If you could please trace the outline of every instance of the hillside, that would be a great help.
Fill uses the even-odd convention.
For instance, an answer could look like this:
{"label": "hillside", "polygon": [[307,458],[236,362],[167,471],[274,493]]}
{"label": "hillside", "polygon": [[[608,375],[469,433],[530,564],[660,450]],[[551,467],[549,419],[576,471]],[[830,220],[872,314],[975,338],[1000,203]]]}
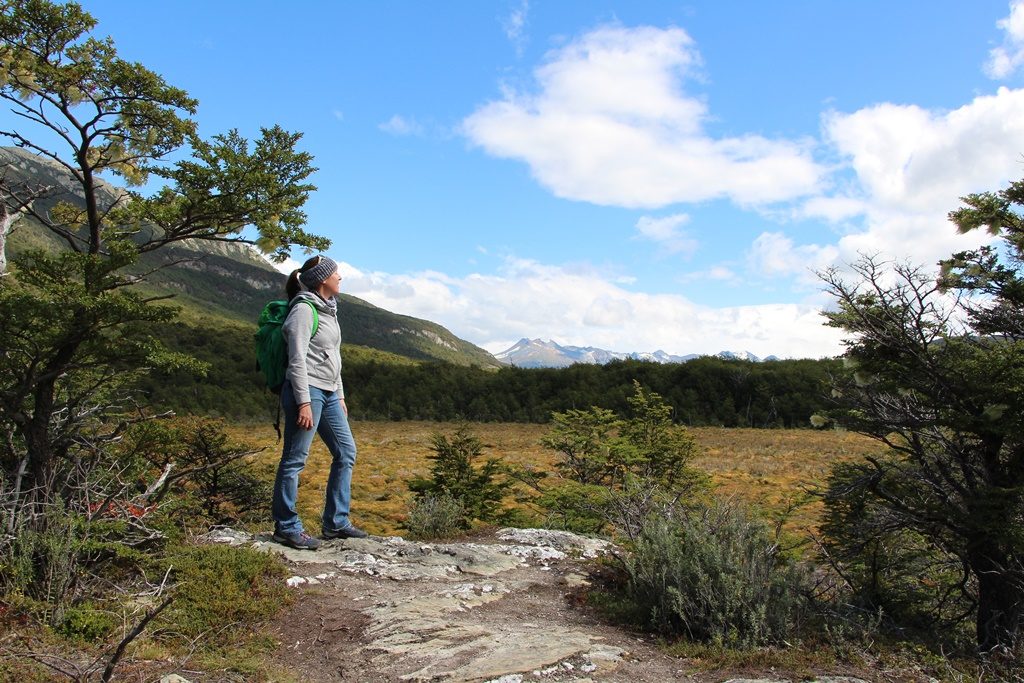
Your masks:
{"label": "hillside", "polygon": [[[216,328],[231,322],[249,324],[255,332],[255,320],[266,301],[283,296],[285,276],[247,245],[223,243],[181,243],[144,256],[138,267],[141,272],[162,264],[166,266],[147,278],[146,292],[175,294],[174,302],[185,309],[185,320]],[[436,323],[386,311],[358,298],[342,294],[339,305],[345,343],[379,350],[417,360],[433,360],[491,368],[501,366],[490,353],[458,337]],[[49,209],[59,201],[80,202],[64,169],[57,164],[17,148],[0,148],[0,169],[10,177],[31,185],[44,185],[55,189],[49,196],[38,201],[42,207]],[[14,257],[30,248],[63,249],[62,243],[30,219],[24,218],[17,224],[8,244],[8,255]],[[124,191],[104,183],[100,201],[110,204]]]}

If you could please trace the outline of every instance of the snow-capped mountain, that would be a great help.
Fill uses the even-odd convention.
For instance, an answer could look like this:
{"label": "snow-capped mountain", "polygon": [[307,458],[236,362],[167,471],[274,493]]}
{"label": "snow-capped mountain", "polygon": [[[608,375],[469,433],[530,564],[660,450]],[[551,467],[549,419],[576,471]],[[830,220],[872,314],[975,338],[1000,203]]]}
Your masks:
{"label": "snow-capped mountain", "polygon": [[[614,360],[631,359],[662,363],[683,363],[698,357],[698,353],[681,356],[669,354],[661,350],[653,352],[617,352],[591,347],[562,346],[552,341],[522,338],[510,348],[494,355],[501,362],[523,368],[558,367],[566,367],[575,363],[604,364]],[[749,352],[738,352],[724,351],[715,355],[724,359],[745,360],[759,362],[760,358]]]}
{"label": "snow-capped mountain", "polygon": [[747,351],[737,352],[727,351],[724,351],[714,354],[718,357],[727,360],[743,360],[755,362],[760,362],[762,359]]}

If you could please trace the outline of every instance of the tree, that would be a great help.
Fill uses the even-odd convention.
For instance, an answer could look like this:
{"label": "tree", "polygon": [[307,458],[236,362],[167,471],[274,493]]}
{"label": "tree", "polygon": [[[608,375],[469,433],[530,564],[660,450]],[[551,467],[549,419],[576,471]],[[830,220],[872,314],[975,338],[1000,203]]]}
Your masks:
{"label": "tree", "polygon": [[[149,368],[188,365],[188,359],[168,352],[144,331],[146,324],[174,319],[174,310],[140,294],[131,286],[170,261],[153,257],[141,267],[139,257],[185,239],[251,243],[280,259],[294,246],[325,249],[329,241],[303,231],[303,204],[314,187],[306,181],[314,171],[311,155],[294,149],[301,136],[276,127],[264,129],[254,144],[234,130],[205,141],[197,136],[196,101],[145,67],[119,58],[112,39],[91,37],[96,21],[75,3],[57,4],[44,0],[4,0],[0,2],[0,99],[10,107],[20,123],[0,132],[1,137],[63,169],[74,186],[72,202],[52,192],[46,200],[11,206],[21,190],[0,176],[0,194],[9,212],[20,211],[66,244],[64,253],[31,252],[16,265],[13,278],[0,279],[0,419],[6,435],[5,474],[18,470],[27,479],[21,487],[43,502],[62,489],[60,471],[86,443],[90,449],[118,437],[139,407],[126,402],[116,388]],[[155,178],[165,186],[148,197],[134,190],[110,190],[100,178],[111,173],[135,188]]]}
{"label": "tree", "polygon": [[447,497],[457,503],[462,517],[457,521],[462,529],[469,529],[473,520],[488,522],[499,522],[507,517],[506,511],[502,510],[502,500],[512,485],[508,480],[498,478],[505,470],[497,458],[486,458],[478,468],[476,464],[483,451],[483,444],[464,427],[460,427],[451,437],[438,433],[432,436],[432,455],[427,457],[433,461],[430,478],[417,477],[408,482],[409,489],[414,492],[419,502],[429,498]]}
{"label": "tree", "polygon": [[[949,215],[962,232],[985,226],[1002,244],[960,253],[945,261],[939,278],[906,264],[886,265],[868,257],[853,266],[859,280],[850,284],[835,270],[821,275],[839,307],[827,314],[828,324],[848,332],[845,371],[835,378],[836,409],[831,415],[850,429],[872,436],[887,447],[886,453],[845,468],[834,480],[826,501],[835,512],[837,534],[842,536],[846,511],[856,511],[858,533],[873,539],[908,533],[931,550],[930,566],[942,573],[957,568],[960,578],[949,581],[942,599],[948,605],[952,595],[973,619],[976,642],[981,651],[1018,643],[1024,629],[1024,268],[1024,221],[1018,212],[1024,204],[1024,183],[1018,181],[1002,192],[965,196],[965,206]],[[912,566],[923,567],[918,548]],[[905,557],[892,565],[909,566]]]}
{"label": "tree", "polygon": [[612,411],[597,407],[552,414],[552,428],[542,440],[543,445],[561,454],[555,466],[564,481],[543,488],[538,473],[523,469],[517,473],[520,479],[540,492],[537,502],[568,529],[596,533],[609,523],[634,540],[650,516],[673,508],[682,500],[700,493],[707,487],[707,478],[688,465],[698,450],[696,444],[685,428],[671,423],[671,409],[659,394],[644,388],[639,381],[633,380],[634,394],[626,399],[631,412],[626,419],[618,419]]}

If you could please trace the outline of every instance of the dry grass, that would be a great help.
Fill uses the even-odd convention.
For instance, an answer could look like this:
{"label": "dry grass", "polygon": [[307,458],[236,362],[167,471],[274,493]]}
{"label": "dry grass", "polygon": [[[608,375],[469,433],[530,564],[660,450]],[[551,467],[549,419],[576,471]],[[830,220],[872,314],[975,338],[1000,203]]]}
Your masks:
{"label": "dry grass", "polygon": [[[703,453],[693,463],[710,474],[720,494],[738,497],[761,508],[768,514],[780,514],[803,497],[805,487],[822,483],[832,462],[876,451],[878,447],[867,438],[848,433],[830,431],[696,428],[691,430]],[[428,474],[431,435],[438,432],[450,435],[459,426],[454,423],[416,422],[352,422],[359,453],[353,483],[353,520],[374,534],[400,534],[399,525],[412,498],[406,486],[407,479]],[[556,454],[540,446],[540,439],[548,429],[547,425],[474,423],[469,428],[485,445],[484,456],[496,456],[510,463],[531,464],[550,470]],[[316,439],[300,483],[299,511],[310,531],[317,531],[330,458],[321,440]],[[270,425],[231,428],[232,437],[268,448],[254,460],[257,467],[272,479],[281,449]],[[786,527],[795,532],[815,525],[821,505],[808,503],[794,510]]]}

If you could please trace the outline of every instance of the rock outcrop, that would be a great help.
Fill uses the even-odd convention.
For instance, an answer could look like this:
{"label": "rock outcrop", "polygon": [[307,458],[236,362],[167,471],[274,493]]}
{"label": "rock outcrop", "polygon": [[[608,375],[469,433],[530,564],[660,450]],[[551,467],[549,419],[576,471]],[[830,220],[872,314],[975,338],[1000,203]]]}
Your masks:
{"label": "rock outcrop", "polygon": [[[294,550],[272,542],[267,533],[255,536],[224,529],[209,533],[203,540],[249,546],[283,555],[293,570],[287,584],[301,593],[290,611],[274,624],[280,646],[279,661],[305,681],[487,681],[493,683],[523,683],[527,681],[724,681],[730,677],[694,677],[680,660],[669,657],[644,637],[602,623],[572,601],[588,582],[585,562],[616,549],[608,542],[557,531],[530,529],[506,529],[473,543],[419,543],[395,537],[326,541],[317,552]],[[821,683],[856,683],[856,678],[821,678]]]}

